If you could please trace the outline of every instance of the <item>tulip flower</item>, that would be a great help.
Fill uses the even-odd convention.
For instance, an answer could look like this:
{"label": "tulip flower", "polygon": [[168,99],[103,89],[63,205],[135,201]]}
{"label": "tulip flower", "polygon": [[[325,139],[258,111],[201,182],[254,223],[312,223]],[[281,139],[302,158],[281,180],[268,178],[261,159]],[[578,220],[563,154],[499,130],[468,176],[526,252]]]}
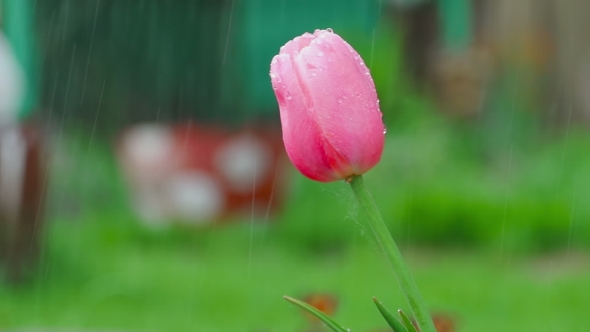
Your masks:
{"label": "tulip flower", "polygon": [[367,67],[357,52],[339,36],[329,30],[316,30],[314,34],[306,33],[288,42],[272,60],[270,74],[273,88],[278,101],[283,132],[283,139],[287,154],[292,162],[301,173],[315,181],[328,182],[363,174],[376,165],[381,158],[384,142],[384,126],[374,83]]}
{"label": "tulip flower", "polygon": [[[366,216],[369,225],[378,243],[395,273],[401,288],[415,317],[419,330],[425,332],[436,332],[432,319],[405,262],[364,182],[362,175],[376,165],[381,158],[384,142],[384,128],[374,83],[366,66],[356,51],[331,29],[317,30],[312,34],[306,33],[288,42],[272,60],[270,74],[273,88],[279,105],[284,144],[289,158],[300,172],[311,179],[324,182],[346,179]],[[284,298],[301,307],[321,320],[334,331],[341,332],[349,331],[309,304],[289,297]],[[381,313],[396,331],[404,331],[397,328],[401,325],[381,304],[377,304]],[[407,317],[399,311],[408,331],[416,330]]]}

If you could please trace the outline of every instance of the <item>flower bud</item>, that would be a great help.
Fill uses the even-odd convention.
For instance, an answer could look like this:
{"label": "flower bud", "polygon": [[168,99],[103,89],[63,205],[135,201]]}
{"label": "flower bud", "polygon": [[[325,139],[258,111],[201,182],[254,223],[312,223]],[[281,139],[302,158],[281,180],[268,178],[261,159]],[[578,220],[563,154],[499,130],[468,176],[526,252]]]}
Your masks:
{"label": "flower bud", "polygon": [[367,67],[357,52],[338,35],[328,30],[317,30],[312,34],[306,33],[288,42],[272,60],[270,74],[273,88],[279,105],[285,149],[291,161],[300,172],[311,179],[323,182],[328,182],[347,178],[365,173],[377,164],[381,158],[384,142],[384,126],[374,83]]}

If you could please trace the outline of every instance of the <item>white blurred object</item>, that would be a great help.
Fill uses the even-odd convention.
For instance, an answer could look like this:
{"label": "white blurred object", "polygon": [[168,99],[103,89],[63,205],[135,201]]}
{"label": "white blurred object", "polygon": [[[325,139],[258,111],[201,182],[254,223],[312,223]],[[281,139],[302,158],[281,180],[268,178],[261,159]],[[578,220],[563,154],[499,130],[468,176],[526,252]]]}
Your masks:
{"label": "white blurred object", "polygon": [[239,193],[246,193],[253,191],[253,186],[262,181],[264,176],[269,174],[272,161],[272,150],[262,141],[250,135],[241,135],[224,144],[217,152],[215,156],[216,165],[222,175],[226,180],[231,189]]}
{"label": "white blurred object", "polygon": [[166,208],[160,192],[163,183],[174,168],[173,157],[173,139],[171,131],[163,125],[142,124],[134,127],[127,132],[122,143],[122,163],[134,192],[134,201],[135,209],[142,219],[151,224],[157,224],[164,223],[167,218]]}
{"label": "white blurred object", "polygon": [[144,124],[134,127],[126,134],[123,147],[130,173],[140,181],[144,181],[147,179],[160,178],[170,172],[174,167],[172,162],[174,145],[173,136],[170,129],[161,125]]}
{"label": "white blurred object", "polygon": [[8,41],[2,32],[0,32],[0,126],[14,123],[17,119],[20,106],[24,95],[25,85],[25,79],[23,71],[18,62],[12,49]]}
{"label": "white blurred object", "polygon": [[194,170],[175,174],[169,179],[165,185],[165,190],[161,198],[163,200],[169,199],[170,214],[185,222],[190,221],[198,223],[207,223],[219,217],[223,211],[224,207],[224,195],[223,190],[214,178],[206,173]]}

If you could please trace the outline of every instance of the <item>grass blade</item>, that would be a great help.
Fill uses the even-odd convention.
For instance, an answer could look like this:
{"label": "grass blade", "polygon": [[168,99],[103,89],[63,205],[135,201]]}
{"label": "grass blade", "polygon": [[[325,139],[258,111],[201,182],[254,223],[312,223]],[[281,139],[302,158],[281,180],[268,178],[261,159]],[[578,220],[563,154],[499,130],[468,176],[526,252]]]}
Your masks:
{"label": "grass blade", "polygon": [[410,319],[406,316],[406,314],[401,311],[403,310],[398,310],[398,312],[400,315],[406,327],[409,332],[417,332],[416,328],[415,327],[412,323]]}
{"label": "grass blade", "polygon": [[296,305],[310,313],[319,319],[323,322],[335,332],[350,332],[350,330],[341,326],[341,325],[337,323],[325,314],[314,307],[302,301],[286,296],[284,296],[284,299]]}
{"label": "grass blade", "polygon": [[382,315],[394,332],[408,332],[408,330],[401,321],[394,317],[392,313],[381,303],[383,302],[378,301],[376,297],[373,297],[373,301]]}

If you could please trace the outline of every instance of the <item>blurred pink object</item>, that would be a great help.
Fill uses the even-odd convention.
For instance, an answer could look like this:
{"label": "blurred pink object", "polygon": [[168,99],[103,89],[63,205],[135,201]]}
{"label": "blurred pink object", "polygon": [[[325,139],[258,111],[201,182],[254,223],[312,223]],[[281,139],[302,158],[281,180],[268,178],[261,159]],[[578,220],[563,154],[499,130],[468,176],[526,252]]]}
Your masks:
{"label": "blurred pink object", "polygon": [[374,83],[368,69],[357,52],[339,36],[328,30],[315,30],[314,35],[307,33],[288,42],[272,60],[270,74],[274,91],[279,104],[283,133],[283,140],[289,158],[300,172],[311,179],[323,182],[334,181],[365,173],[377,164],[381,158],[384,142],[384,126]]}
{"label": "blurred pink object", "polygon": [[246,129],[236,132],[217,127],[188,124],[169,125],[155,124],[145,124],[132,127],[124,132],[118,143],[118,154],[120,163],[129,186],[134,207],[142,220],[152,224],[179,222],[190,224],[208,224],[215,221],[228,218],[265,219],[281,204],[284,185],[282,179],[284,165],[281,161],[283,156],[279,132],[273,128],[255,129]]}

